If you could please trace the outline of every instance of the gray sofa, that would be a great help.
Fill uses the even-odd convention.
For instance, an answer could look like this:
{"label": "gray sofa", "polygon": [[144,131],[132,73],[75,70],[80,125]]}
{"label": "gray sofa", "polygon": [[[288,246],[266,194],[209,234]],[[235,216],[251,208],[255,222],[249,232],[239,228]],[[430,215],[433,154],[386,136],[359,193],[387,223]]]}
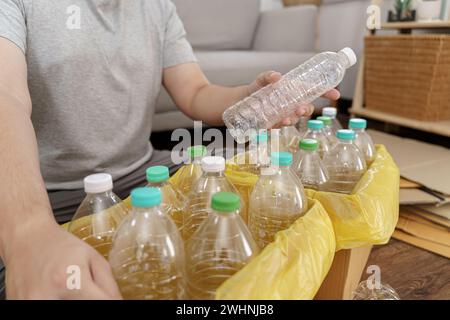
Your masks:
{"label": "gray sofa", "polygon": [[[353,34],[357,25],[362,23],[361,18],[350,21],[343,20],[341,15],[336,15],[333,10],[342,6],[344,10],[356,7],[353,11],[360,12],[363,4],[371,1],[349,0],[324,0],[321,8],[311,5],[291,7],[278,10],[260,11],[260,0],[173,0],[186,29],[188,39],[194,48],[199,64],[210,81],[215,84],[233,86],[248,84],[262,71],[274,70],[284,73],[295,67],[319,51],[338,50],[345,46],[356,46],[353,42],[358,41],[357,52],[362,46],[362,35],[365,27],[359,27],[358,36]],[[153,126],[154,131],[170,130],[181,127],[191,128],[194,123],[177,109],[164,89],[158,99]],[[356,67],[349,76],[350,82],[343,84],[344,96],[352,98],[354,78],[356,78]],[[356,15],[347,18],[354,19]]]}

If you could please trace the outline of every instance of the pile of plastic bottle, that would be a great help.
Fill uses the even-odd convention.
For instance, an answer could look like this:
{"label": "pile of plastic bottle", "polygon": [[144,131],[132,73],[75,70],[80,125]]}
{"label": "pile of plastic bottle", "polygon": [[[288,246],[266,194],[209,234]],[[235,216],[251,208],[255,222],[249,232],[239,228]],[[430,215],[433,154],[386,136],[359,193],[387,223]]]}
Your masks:
{"label": "pile of plastic bottle", "polygon": [[[148,168],[146,175],[148,186],[131,191],[131,209],[127,208],[113,192],[113,181],[109,174],[97,174],[86,177],[84,182],[87,195],[69,226],[70,231],[97,249],[109,262],[123,298],[128,299],[214,299],[216,290],[221,284],[241,269],[267,245],[273,241],[276,233],[290,227],[293,222],[307,213],[308,203],[304,188],[333,192],[350,193],[375,157],[373,142],[365,131],[366,121],[362,119],[350,119],[349,129],[343,130],[336,119],[336,108],[324,108],[322,116],[315,120],[300,119],[298,126],[269,131],[261,130],[271,126],[293,109],[293,103],[307,102],[316,98],[340,82],[346,69],[357,61],[352,50],[347,48],[337,53],[321,53],[286,75],[274,88],[269,86],[239,103],[240,113],[236,114],[236,105],[224,113],[224,122],[236,132],[238,126],[251,127],[258,131],[239,165],[239,170],[259,176],[247,204],[242,201],[242,197],[225,175],[226,161],[223,157],[206,156],[206,147],[194,146],[187,149],[191,160],[178,171],[177,186],[170,184],[168,167],[158,166]],[[265,107],[264,122],[253,115]],[[294,97],[293,84],[302,95]],[[268,103],[278,101],[278,109]],[[273,92],[282,92],[283,96],[273,96]],[[248,218],[242,214],[248,210]]]}

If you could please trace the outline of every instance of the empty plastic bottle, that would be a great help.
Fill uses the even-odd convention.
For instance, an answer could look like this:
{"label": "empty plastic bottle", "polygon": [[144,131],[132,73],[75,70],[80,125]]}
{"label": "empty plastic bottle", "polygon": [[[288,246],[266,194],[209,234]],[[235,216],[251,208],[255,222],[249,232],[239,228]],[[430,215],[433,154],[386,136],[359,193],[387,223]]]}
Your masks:
{"label": "empty plastic bottle", "polygon": [[236,156],[236,161],[238,170],[241,171],[259,175],[261,168],[270,164],[270,157],[269,152],[270,148],[269,144],[268,131],[262,131],[252,137],[249,145],[248,152],[242,153]]}
{"label": "empty plastic bottle", "polygon": [[335,133],[339,130],[343,128],[342,127],[340,123],[337,119],[337,109],[333,107],[326,107],[322,109],[322,116],[326,116],[331,118],[332,120],[332,125],[334,133]]}
{"label": "empty plastic bottle", "polygon": [[274,240],[275,234],[279,231],[289,228],[293,222],[306,213],[308,207],[307,200],[302,184],[298,177],[292,172],[290,168],[293,159],[292,154],[285,152],[272,153],[271,158],[272,166],[262,171],[260,177],[251,194],[249,205],[249,228],[256,242],[261,249]]}
{"label": "empty plastic bottle", "polygon": [[187,152],[189,156],[189,163],[179,169],[177,173],[178,177],[178,181],[177,186],[179,190],[183,195],[187,195],[190,191],[192,189],[192,185],[199,179],[202,174],[201,164],[201,160],[207,153],[206,147],[201,145],[196,146],[188,147]]}
{"label": "empty plastic bottle", "polygon": [[111,175],[103,173],[90,175],[84,178],[84,189],[87,195],[78,208],[68,228],[69,232],[75,235],[90,245],[106,258],[108,257],[114,233],[122,220],[127,215],[128,210],[117,195],[113,194],[113,183]]}
{"label": "empty plastic bottle", "polygon": [[345,130],[343,129],[338,131],[336,135],[338,140],[334,147],[325,155],[323,162],[329,174],[329,181],[326,191],[350,194],[352,192],[355,186],[359,181],[361,177],[366,171],[366,165],[364,157],[358,148],[354,143],[355,133],[353,130]]}
{"label": "empty plastic bottle", "polygon": [[212,212],[201,225],[186,244],[187,262],[187,288],[188,298],[198,300],[207,300],[214,299],[216,289],[226,280],[237,272],[247,264],[253,257],[257,255],[259,250],[244,222],[241,218],[238,211],[240,206],[240,198],[236,193],[220,192],[213,195],[211,202]]}
{"label": "empty plastic bottle", "polygon": [[[183,239],[188,240],[206,218],[210,212],[210,206],[212,195],[218,192],[232,192],[239,194],[235,188],[227,179],[224,174],[225,168],[225,160],[223,157],[213,156],[203,157],[201,164],[203,172],[202,176],[197,180],[188,196],[187,207],[183,214]],[[244,205],[241,211],[242,217],[246,222],[246,213]]]}
{"label": "empty plastic bottle", "polygon": [[109,258],[109,262],[123,298],[137,300],[172,300],[185,298],[185,259],[183,243],[176,225],[164,212],[160,207],[162,197],[159,189],[155,188],[144,187],[133,190],[131,194],[132,211],[123,221],[120,225],[115,236]]}
{"label": "empty plastic bottle", "polygon": [[298,147],[300,139],[300,134],[296,128],[295,126],[285,126],[281,128],[281,142],[283,146],[283,150],[281,151],[289,152],[293,154],[294,154],[298,151]]}
{"label": "empty plastic bottle", "polygon": [[355,133],[356,137],[354,142],[362,152],[364,154],[367,166],[369,166],[374,160],[376,155],[376,151],[372,140],[370,136],[365,130],[367,126],[367,122],[365,119],[355,118],[349,121],[349,129],[352,129]]}
{"label": "empty plastic bottle", "polygon": [[350,67],[356,63],[356,56],[350,48],[345,48],[337,53],[331,52],[325,52],[318,54],[296,68],[289,72],[279,81],[263,88],[226,110],[223,115],[224,122],[237,142],[242,143],[248,140],[248,133],[270,128],[280,121],[294,112],[299,104],[308,104],[339,84],[343,79],[346,69]]}
{"label": "empty plastic bottle", "polygon": [[396,291],[392,287],[387,284],[379,283],[378,286],[373,284],[369,285],[369,281],[367,280],[361,282],[353,293],[353,300],[400,300],[400,298]]}
{"label": "empty plastic bottle", "polygon": [[326,185],[328,182],[328,173],[317,151],[318,145],[317,141],[313,139],[303,139],[300,143],[300,151],[296,154],[292,168],[294,172],[300,179],[305,188],[317,190],[321,191],[326,189]]}
{"label": "empty plastic bottle", "polygon": [[164,166],[154,166],[146,169],[146,175],[148,183],[147,187],[152,187],[159,188],[162,194],[162,198],[161,207],[169,217],[170,216],[180,230],[181,230],[183,222],[183,211],[185,210],[186,202],[186,197],[179,192],[169,181],[169,171],[168,167]]}
{"label": "empty plastic bottle", "polygon": [[302,116],[304,117],[300,117],[299,121],[297,122],[295,126],[299,133],[300,139],[301,140],[306,133],[308,129],[307,126],[307,124],[310,119],[310,117],[308,117]]}
{"label": "empty plastic bottle", "polygon": [[317,117],[317,120],[323,121],[324,125],[323,131],[327,138],[328,138],[330,149],[336,142],[336,137],[335,132],[333,128],[333,125],[332,118],[325,116],[319,116],[321,117]]}
{"label": "empty plastic bottle", "polygon": [[318,152],[321,158],[323,158],[325,154],[329,152],[331,146],[329,140],[325,134],[323,130],[324,126],[323,122],[319,120],[309,120],[308,123],[308,130],[306,134],[304,135],[303,139],[313,139],[317,141],[318,143]]}

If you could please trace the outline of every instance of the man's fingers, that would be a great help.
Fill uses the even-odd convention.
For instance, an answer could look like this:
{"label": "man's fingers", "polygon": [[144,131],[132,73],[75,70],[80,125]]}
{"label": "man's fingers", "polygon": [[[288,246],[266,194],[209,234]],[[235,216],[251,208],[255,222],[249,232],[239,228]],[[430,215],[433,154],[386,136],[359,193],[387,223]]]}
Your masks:
{"label": "man's fingers", "polygon": [[281,73],[272,71],[267,73],[266,73],[264,81],[265,81],[266,85],[269,84],[279,81],[282,77]]}
{"label": "man's fingers", "polygon": [[121,300],[122,298],[113,275],[110,267],[107,261],[103,257],[99,256],[93,258],[91,264],[91,271],[93,280],[95,284],[109,296],[109,299]]}
{"label": "man's fingers", "polygon": [[331,89],[322,96],[323,97],[327,99],[334,100],[338,100],[340,97],[340,92],[336,89]]}

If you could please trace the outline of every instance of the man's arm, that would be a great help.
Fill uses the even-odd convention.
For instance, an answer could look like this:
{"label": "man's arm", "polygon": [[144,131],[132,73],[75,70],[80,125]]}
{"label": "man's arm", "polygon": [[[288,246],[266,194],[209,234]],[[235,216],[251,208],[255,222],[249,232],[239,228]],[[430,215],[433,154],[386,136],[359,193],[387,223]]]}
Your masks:
{"label": "man's arm", "polygon": [[6,260],[13,239],[21,239],[20,233],[39,225],[52,225],[56,224],[53,218],[52,212],[40,171],[35,133],[30,119],[32,107],[27,85],[27,72],[25,58],[21,50],[5,39],[0,39],[0,60],[2,64],[0,71],[0,120],[0,180],[0,192],[1,196],[0,217],[0,254]]}
{"label": "man's arm", "polygon": [[[97,252],[82,241],[61,229],[54,219],[40,169],[36,138],[30,118],[32,106],[27,85],[27,68],[24,53],[10,41],[0,37],[0,60],[2,64],[0,70],[0,245],[0,254],[6,265],[6,284],[7,298],[18,299],[96,299],[121,298],[108,263]],[[69,290],[66,285],[67,277],[67,268],[72,265],[76,265],[80,268],[81,290]]]}
{"label": "man's arm", "polygon": [[[259,75],[254,82],[248,85],[236,87],[226,87],[210,84],[206,77],[197,63],[186,63],[164,69],[163,81],[164,85],[180,110],[193,119],[197,120],[201,120],[211,125],[222,125],[222,114],[226,109],[247,96],[265,86],[281,79],[281,74],[277,72],[271,71],[265,72]],[[290,118],[284,119],[280,125],[289,125],[296,122],[299,116],[311,115],[313,111],[313,105],[300,105],[295,113]],[[324,97],[334,100],[339,99],[339,92],[334,89],[328,92]]]}

